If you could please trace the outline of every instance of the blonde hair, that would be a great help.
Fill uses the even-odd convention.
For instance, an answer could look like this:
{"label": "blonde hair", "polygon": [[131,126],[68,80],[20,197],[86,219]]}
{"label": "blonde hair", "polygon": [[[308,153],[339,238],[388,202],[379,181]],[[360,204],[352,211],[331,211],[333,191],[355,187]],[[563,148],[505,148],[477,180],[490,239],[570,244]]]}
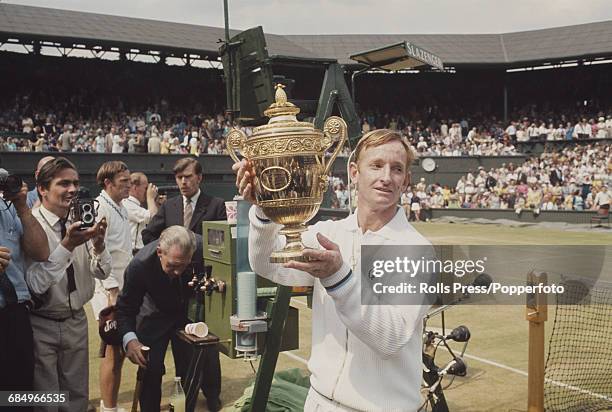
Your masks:
{"label": "blonde hair", "polygon": [[116,175],[129,169],[124,162],[120,161],[108,161],[103,164],[98,170],[97,174],[96,179],[98,186],[104,189],[105,187],[105,180],[108,179],[112,181]]}
{"label": "blonde hair", "polygon": [[396,131],[388,129],[377,129],[364,134],[358,143],[355,149],[354,159],[353,161],[357,164],[364,150],[371,147],[377,147],[392,141],[399,141],[405,149],[407,157],[406,168],[406,176],[408,176],[410,172],[410,167],[415,157],[411,148],[406,139],[401,136],[401,134]]}

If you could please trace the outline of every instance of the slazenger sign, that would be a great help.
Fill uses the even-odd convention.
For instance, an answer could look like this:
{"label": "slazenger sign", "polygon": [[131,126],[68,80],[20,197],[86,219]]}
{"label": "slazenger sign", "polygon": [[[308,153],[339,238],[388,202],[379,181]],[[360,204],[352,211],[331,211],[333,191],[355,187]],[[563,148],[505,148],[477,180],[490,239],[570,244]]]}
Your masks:
{"label": "slazenger sign", "polygon": [[410,43],[405,42],[405,47],[407,54],[416,59],[439,69],[442,70],[444,69],[442,61],[439,57],[429,52]]}

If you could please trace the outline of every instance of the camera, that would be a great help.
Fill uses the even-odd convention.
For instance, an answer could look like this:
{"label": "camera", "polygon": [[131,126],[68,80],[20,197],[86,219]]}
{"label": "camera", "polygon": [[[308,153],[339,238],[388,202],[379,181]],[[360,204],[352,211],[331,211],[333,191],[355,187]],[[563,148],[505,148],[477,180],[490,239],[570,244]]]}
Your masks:
{"label": "camera", "polygon": [[176,194],[180,193],[180,190],[178,186],[174,185],[169,185],[171,186],[158,186],[158,195],[163,196],[167,196]]}
{"label": "camera", "polygon": [[4,192],[4,197],[11,197],[17,195],[21,190],[23,183],[22,179],[18,176],[10,173],[4,169],[0,168],[0,192]]}
{"label": "camera", "polygon": [[75,222],[79,221],[82,222],[80,229],[86,229],[94,226],[96,222],[97,212],[98,206],[96,205],[97,201],[89,197],[89,192],[86,188],[81,188],[76,196],[73,200],[71,205],[70,212],[71,220]]}

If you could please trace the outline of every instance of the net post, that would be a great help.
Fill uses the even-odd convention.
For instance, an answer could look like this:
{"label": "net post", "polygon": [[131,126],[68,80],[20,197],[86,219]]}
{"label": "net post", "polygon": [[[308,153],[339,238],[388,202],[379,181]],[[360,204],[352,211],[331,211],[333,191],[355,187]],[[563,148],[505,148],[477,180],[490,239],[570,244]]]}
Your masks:
{"label": "net post", "polygon": [[[542,293],[527,294],[526,311],[526,319],[529,323],[528,386],[528,412],[544,412],[544,389],[545,355],[545,322],[547,319],[547,302],[546,295]],[[547,273],[532,271],[527,276],[527,286],[534,286],[540,284],[547,285]]]}

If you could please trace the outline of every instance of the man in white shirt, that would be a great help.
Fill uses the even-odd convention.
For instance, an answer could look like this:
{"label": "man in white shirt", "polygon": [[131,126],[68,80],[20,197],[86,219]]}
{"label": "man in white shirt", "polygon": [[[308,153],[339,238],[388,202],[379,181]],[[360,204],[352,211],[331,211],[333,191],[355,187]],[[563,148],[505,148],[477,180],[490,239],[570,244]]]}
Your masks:
{"label": "man in white shirt", "polygon": [[447,121],[443,121],[440,127],[440,133],[443,138],[448,136],[448,126],[446,122]]}
{"label": "man in white shirt", "polygon": [[[123,205],[127,211],[131,234],[133,254],[134,254],[143,247],[142,235],[141,232],[149,222],[152,216],[156,214],[158,209],[156,201],[158,192],[156,186],[149,182],[145,174],[140,172],[135,172],[130,175],[131,185],[128,198],[122,200]],[[146,203],[147,209],[141,206]]]}
{"label": "man in white shirt", "polygon": [[[312,329],[312,351],[308,366],[311,372],[311,387],[303,410],[320,412],[354,410],[367,411],[375,410],[414,411],[421,405],[420,390],[422,367],[422,320],[428,305],[394,305],[374,306],[361,304],[361,245],[431,245],[408,222],[402,209],[397,207],[399,199],[409,182],[409,169],[413,156],[407,143],[396,132],[386,129],[379,129],[364,135],[356,147],[354,162],[349,163],[352,179],[358,186],[358,210],[344,220],[318,222],[302,234],[305,245],[313,248],[303,251],[307,262],[291,261],[282,265],[269,262],[270,253],[285,244],[279,236],[281,225],[271,222],[260,207],[250,208],[249,255],[251,266],[259,274],[284,285],[313,286]],[[252,164],[244,160],[232,167],[237,173],[237,184],[240,194],[253,203],[254,174]]]}
{"label": "man in white shirt", "polygon": [[529,139],[529,141],[537,141],[539,136],[539,130],[535,123],[531,123],[531,124],[527,129],[527,135]]}
{"label": "man in white shirt", "polygon": [[95,143],[95,151],[98,153],[105,153],[106,151],[106,139],[103,133],[102,129],[98,129],[96,133],[96,136],[94,141]]}
{"label": "man in white shirt", "polygon": [[31,133],[34,126],[34,123],[31,117],[27,116],[25,116],[22,121],[22,125],[23,127],[22,132],[28,134],[30,134]]}
{"label": "man in white shirt", "polygon": [[612,200],[612,197],[609,192],[608,189],[607,185],[603,185],[601,189],[597,194],[594,201],[594,208],[597,209],[608,209],[610,208],[610,204]]}
{"label": "man in white shirt", "polygon": [[70,125],[66,125],[65,124],[63,133],[59,136],[58,141],[58,143],[60,147],[62,152],[72,152],[73,144],[73,136]]}
{"label": "man in white shirt", "polygon": [[161,142],[159,138],[158,133],[152,133],[150,138],[149,139],[147,144],[148,146],[148,153],[152,153],[159,154],[161,150]]}
{"label": "man in white shirt", "polygon": [[105,246],[104,238],[107,222],[103,219],[90,228],[80,228],[81,222],[70,222],[69,212],[79,186],[79,177],[74,164],[61,157],[44,163],[37,177],[37,186],[42,198],[42,205],[31,212],[45,230],[51,253],[48,260],[43,262],[31,262],[27,270],[26,280],[33,294],[35,305],[30,314],[33,332],[35,364],[34,375],[34,391],[69,391],[69,406],[64,410],[84,411],[88,409],[89,385],[88,321],[83,307],[94,294],[94,278],[105,279],[111,271],[111,257]]}
{"label": "man in white shirt", "polygon": [[127,134],[123,133],[122,135],[117,134],[113,135],[112,140],[113,140],[112,147],[112,153],[123,153],[125,143]]}
{"label": "man in white shirt", "polygon": [[602,116],[598,118],[597,129],[597,133],[596,137],[602,139],[604,139],[608,137],[608,132],[606,128],[605,118]]}
{"label": "man in white shirt", "polygon": [[549,130],[546,126],[545,122],[541,122],[541,123],[538,129],[539,140],[541,141],[545,141],[547,138],[549,131]]}
{"label": "man in white shirt", "polygon": [[192,131],[194,132],[191,132],[191,137],[189,140],[189,153],[192,155],[199,155],[199,143],[198,134],[196,131]]}
{"label": "man in white shirt", "polygon": [[461,130],[461,129],[458,123],[453,123],[451,128],[449,131],[449,135],[454,143],[457,144],[461,142],[462,141]]}
{"label": "man in white shirt", "polygon": [[575,125],[573,133],[573,137],[579,139],[588,139],[592,137],[592,130],[590,124],[588,124],[586,118],[582,118],[580,122]]}
{"label": "man in white shirt", "polygon": [[[120,161],[110,161],[105,163],[99,168],[96,178],[97,184],[102,190],[97,199],[99,203],[98,215],[99,219],[105,218],[108,226],[106,232],[106,242],[107,248],[112,258],[112,267],[110,275],[106,280],[97,283],[92,305],[96,318],[98,318],[99,312],[108,305],[114,305],[124,282],[124,272],[132,257],[132,242],[127,210],[122,204],[122,200],[129,197],[130,184],[130,173],[126,164]],[[119,346],[107,346],[100,364],[100,380],[101,408],[102,412],[117,411],[117,399],[121,376],[121,369],[124,357],[121,353]]]}
{"label": "man in white shirt", "polygon": [[507,127],[505,131],[508,135],[510,138],[512,142],[516,141],[516,137],[517,129],[515,123],[516,122],[511,122],[509,126]]}
{"label": "man in white shirt", "polygon": [[457,183],[456,188],[455,188],[457,193],[464,194],[465,192],[465,188],[466,180],[464,176],[463,175]]}
{"label": "man in white shirt", "polygon": [[469,142],[474,142],[477,135],[478,135],[476,126],[475,128],[474,126],[468,133],[466,140]]}

